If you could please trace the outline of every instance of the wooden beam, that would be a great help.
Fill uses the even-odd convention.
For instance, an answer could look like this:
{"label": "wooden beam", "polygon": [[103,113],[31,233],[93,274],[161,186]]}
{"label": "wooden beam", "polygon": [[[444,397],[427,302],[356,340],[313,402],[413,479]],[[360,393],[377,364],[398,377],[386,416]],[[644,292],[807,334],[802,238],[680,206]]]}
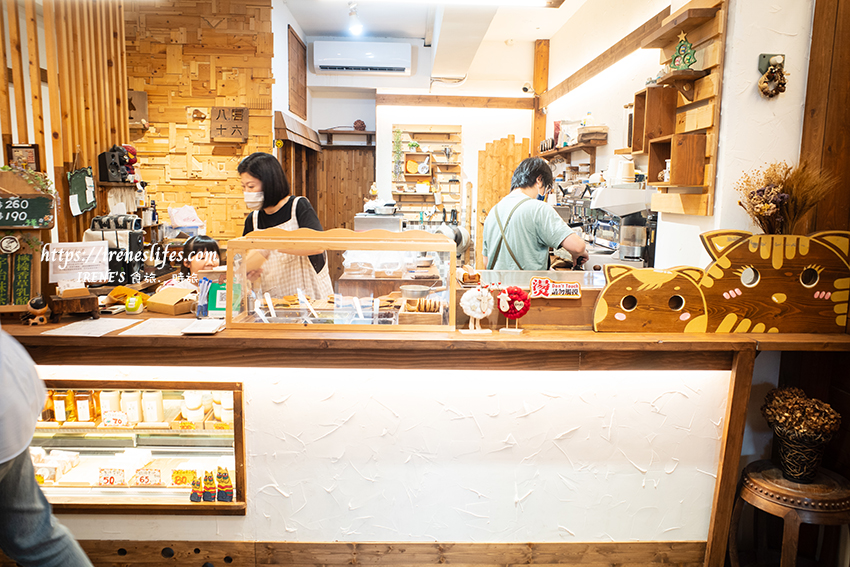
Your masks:
{"label": "wooden beam", "polygon": [[44,122],[44,114],[41,89],[42,83],[42,78],[39,58],[38,41],[38,31],[35,0],[25,0],[25,10],[27,30],[28,62],[30,85],[30,96],[33,120],[33,141],[39,148],[39,152],[42,157],[40,166],[42,171],[49,171],[46,161]]}
{"label": "wooden beam", "polygon": [[486,97],[456,96],[421,95],[380,95],[376,95],[376,105],[417,106],[476,108],[503,109],[534,110],[534,99],[530,98]]}
{"label": "wooden beam", "polygon": [[723,567],[738,479],[738,468],[743,440],[755,358],[755,349],[735,353],[730,383],[720,456],[720,462],[714,494],[705,561],[705,567]]}
{"label": "wooden beam", "polygon": [[17,140],[20,144],[29,142],[25,94],[25,89],[22,53],[17,0],[6,0],[7,8],[9,35],[13,74],[13,83],[15,90],[15,109],[17,133]]}
{"label": "wooden beam", "polygon": [[539,103],[540,93],[544,93],[548,88],[549,66],[549,40],[535,40],[533,87],[535,94],[534,100],[535,104],[532,127],[531,143],[536,152],[540,145],[540,143],[546,138],[546,115]]}
{"label": "wooden beam", "polygon": [[[11,110],[9,95],[9,84],[12,76],[10,70],[8,74],[6,72],[0,73],[0,134],[3,146],[0,150],[5,156],[5,146],[12,143]],[[6,69],[6,63],[7,59],[5,38],[0,43],[0,62],[2,62],[2,67]],[[0,30],[5,30],[5,11],[2,5],[0,5]]]}
{"label": "wooden beam", "polygon": [[98,151],[105,151],[118,141],[117,137],[113,137],[110,132],[109,116],[107,92],[109,84],[106,65],[105,42],[105,35],[107,31],[103,17],[104,3],[98,2],[91,5],[92,12],[94,52],[94,61],[95,73],[100,79],[96,84],[96,121],[98,126],[101,145]]}
{"label": "wooden beam", "polygon": [[115,16],[117,9],[113,2],[108,2],[105,7],[106,14],[107,52],[107,72],[106,77],[109,84],[107,95],[107,107],[109,111],[110,128],[110,132],[113,138],[119,138],[124,133],[121,127],[120,112],[120,108],[117,102],[117,98],[120,91],[119,87],[117,61],[118,56],[117,45],[118,36],[116,27]]}
{"label": "wooden beam", "polygon": [[541,108],[549,105],[620,60],[639,49],[643,39],[660,29],[662,22],[670,13],[670,7],[668,6],[617,43],[549,91],[543,93],[540,97],[539,104]]}

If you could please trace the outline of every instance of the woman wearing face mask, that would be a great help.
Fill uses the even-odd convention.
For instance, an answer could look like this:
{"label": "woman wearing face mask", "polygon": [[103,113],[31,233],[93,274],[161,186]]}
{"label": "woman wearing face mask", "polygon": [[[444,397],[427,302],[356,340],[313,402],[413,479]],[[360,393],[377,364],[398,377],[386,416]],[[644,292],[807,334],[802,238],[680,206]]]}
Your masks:
{"label": "woman wearing face mask", "polygon": [[[277,159],[269,154],[258,152],[248,156],[238,165],[246,206],[253,212],[246,217],[243,235],[258,229],[278,228],[286,230],[296,230],[300,228],[308,228],[319,231],[323,230],[315,211],[307,199],[303,197],[291,197],[288,181]],[[262,291],[270,293],[274,297],[297,294],[298,289],[311,298],[325,298],[333,293],[325,253],[303,256],[272,251],[260,269],[248,274],[249,279],[255,283],[258,279]]]}

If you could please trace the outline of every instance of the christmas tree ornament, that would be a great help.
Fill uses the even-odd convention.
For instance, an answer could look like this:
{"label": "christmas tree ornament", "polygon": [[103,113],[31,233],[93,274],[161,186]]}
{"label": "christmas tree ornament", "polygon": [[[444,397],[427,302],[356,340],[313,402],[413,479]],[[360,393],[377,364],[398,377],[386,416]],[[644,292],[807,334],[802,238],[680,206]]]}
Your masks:
{"label": "christmas tree ornament", "polygon": [[675,52],[670,64],[671,69],[678,70],[688,70],[696,62],[695,51],[692,44],[686,39],[686,34],[683,32],[678,36],[680,40],[676,47]]}

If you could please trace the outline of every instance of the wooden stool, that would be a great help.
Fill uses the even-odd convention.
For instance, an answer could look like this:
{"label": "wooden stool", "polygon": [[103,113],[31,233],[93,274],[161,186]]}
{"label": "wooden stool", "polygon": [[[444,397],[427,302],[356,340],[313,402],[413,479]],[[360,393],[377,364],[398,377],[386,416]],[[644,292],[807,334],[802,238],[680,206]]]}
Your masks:
{"label": "wooden stool", "polygon": [[850,481],[835,473],[821,469],[811,484],[801,484],[785,479],[779,467],[766,459],[749,464],[743,471],[731,522],[729,550],[732,567],[739,567],[737,543],[738,526],[744,502],[772,515],[783,518],[784,527],[780,567],[791,567],[796,566],[799,529],[801,523],[838,526],[850,523]]}

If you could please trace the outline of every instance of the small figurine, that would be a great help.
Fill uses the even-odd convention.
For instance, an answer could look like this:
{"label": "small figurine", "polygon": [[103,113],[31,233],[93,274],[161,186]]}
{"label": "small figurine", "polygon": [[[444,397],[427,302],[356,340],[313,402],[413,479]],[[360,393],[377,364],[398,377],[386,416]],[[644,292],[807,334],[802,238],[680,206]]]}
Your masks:
{"label": "small figurine", "polygon": [[232,502],[233,498],[233,489],[228,470],[220,466],[217,469],[216,477],[217,485],[217,501],[222,502]]}
{"label": "small figurine", "polygon": [[492,332],[488,329],[482,330],[480,320],[491,315],[494,305],[494,300],[488,285],[475,287],[467,291],[461,296],[460,305],[464,313],[470,317],[469,330],[461,330],[461,332],[479,333]]}
{"label": "small figurine", "polygon": [[208,502],[214,502],[216,494],[216,486],[213,473],[212,471],[205,471],[204,475],[203,484],[203,501]]}
{"label": "small figurine", "polygon": [[203,491],[200,477],[196,475],[192,482],[192,490],[190,496],[190,502],[201,502],[203,498]]}
{"label": "small figurine", "polygon": [[509,320],[515,320],[515,328],[511,329],[508,321],[505,328],[499,330],[500,332],[511,333],[520,333],[523,331],[518,326],[518,319],[525,315],[530,310],[530,299],[527,292],[516,286],[511,286],[502,290],[498,297],[499,304],[498,305],[499,311]]}
{"label": "small figurine", "polygon": [[46,324],[48,319],[50,316],[50,309],[43,297],[38,296],[31,299],[27,305],[27,312],[21,315],[21,319],[23,324],[31,326]]}

